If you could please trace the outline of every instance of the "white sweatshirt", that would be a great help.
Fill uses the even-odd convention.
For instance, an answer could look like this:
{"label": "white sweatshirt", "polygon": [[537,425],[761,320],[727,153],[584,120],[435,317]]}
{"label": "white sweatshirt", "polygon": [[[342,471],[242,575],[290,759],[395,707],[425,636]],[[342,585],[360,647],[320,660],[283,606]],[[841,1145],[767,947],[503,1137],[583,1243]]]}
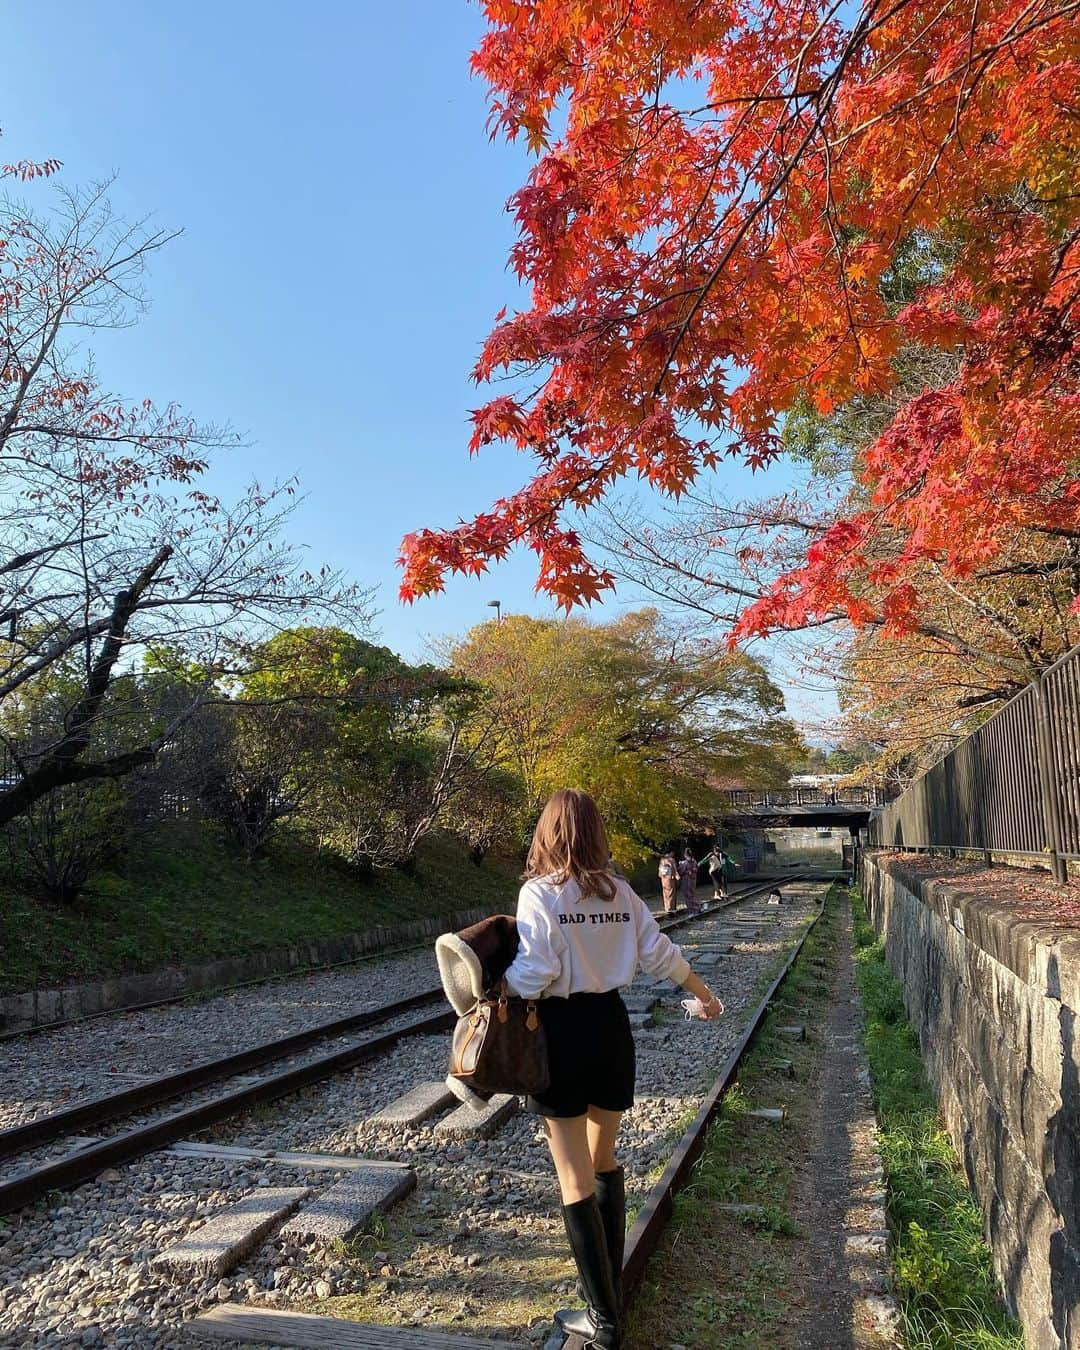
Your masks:
{"label": "white sweatshirt", "polygon": [[661,932],[650,910],[624,879],[613,877],[617,893],[609,902],[597,896],[582,898],[578,883],[572,879],[561,886],[551,877],[528,880],[519,891],[517,922],[520,946],[505,976],[511,991],[522,997],[565,997],[578,992],[604,992],[630,984],[640,965],[648,974],[682,984],[691,971],[678,946]]}

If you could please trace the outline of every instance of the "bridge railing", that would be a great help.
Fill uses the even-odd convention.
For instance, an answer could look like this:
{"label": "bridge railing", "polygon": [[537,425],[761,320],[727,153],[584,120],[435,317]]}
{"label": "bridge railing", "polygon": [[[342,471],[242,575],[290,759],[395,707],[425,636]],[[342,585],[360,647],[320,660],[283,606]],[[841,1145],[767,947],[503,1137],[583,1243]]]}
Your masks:
{"label": "bridge railing", "polygon": [[782,808],[796,806],[850,806],[873,807],[884,804],[885,798],[882,788],[873,786],[839,788],[788,787],[777,789],[736,789],[727,791],[724,795],[727,806],[733,809],[743,807],[766,808]]}
{"label": "bridge railing", "polygon": [[869,839],[873,844],[914,850],[940,848],[982,852],[988,859],[994,853],[1045,858],[1058,881],[1066,880],[1068,859],[1080,859],[1080,646],[1076,646],[958,745],[870,821]]}

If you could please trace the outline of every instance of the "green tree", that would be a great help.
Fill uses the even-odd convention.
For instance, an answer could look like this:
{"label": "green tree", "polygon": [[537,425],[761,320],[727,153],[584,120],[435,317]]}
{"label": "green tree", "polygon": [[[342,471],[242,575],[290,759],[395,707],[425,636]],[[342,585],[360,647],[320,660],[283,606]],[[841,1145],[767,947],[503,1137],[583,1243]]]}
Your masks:
{"label": "green tree", "polygon": [[329,740],[329,723],[308,703],[289,700],[250,704],[234,702],[202,708],[190,730],[194,733],[182,757],[182,771],[189,796],[200,804],[206,816],[220,826],[227,840],[251,861],[265,848],[279,821],[296,816],[313,795],[321,777]]}
{"label": "green tree", "polygon": [[246,703],[270,707],[286,703],[317,710],[324,724],[318,769],[300,813],[324,844],[365,869],[409,865],[422,838],[436,828],[459,799],[477,788],[489,765],[482,738],[463,735],[480,694],[473,682],[429,664],[411,666],[390,651],[335,628],[297,628],[281,633],[257,651],[251,669],[241,680],[239,694]]}
{"label": "green tree", "polygon": [[604,811],[618,857],[628,862],[648,854],[673,835],[711,823],[719,790],[736,783],[763,784],[785,781],[801,750],[797,734],[784,714],[782,696],[761,665],[744,655],[700,643],[683,641],[665,627],[656,611],[646,608],[604,625],[575,618],[559,621],[513,616],[475,628],[448,653],[451,668],[484,686],[487,698],[471,729],[474,735],[490,729],[498,760],[521,779],[528,808],[534,813],[550,793],[561,786],[578,786],[593,792]]}

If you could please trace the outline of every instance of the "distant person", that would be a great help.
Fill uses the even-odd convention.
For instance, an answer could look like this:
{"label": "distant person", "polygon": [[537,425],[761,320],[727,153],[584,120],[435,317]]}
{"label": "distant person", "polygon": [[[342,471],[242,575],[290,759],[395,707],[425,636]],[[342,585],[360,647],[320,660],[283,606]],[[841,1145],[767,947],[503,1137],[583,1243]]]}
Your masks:
{"label": "distant person", "polygon": [[713,888],[713,901],[726,899],[728,894],[727,887],[727,875],[730,864],[730,860],[727,853],[715,844],[706,858],[709,873]]}
{"label": "distant person", "polygon": [[694,853],[688,847],[678,864],[680,896],[692,916],[700,913],[700,906],[697,898],[696,889],[698,868],[699,864]]}
{"label": "distant person", "polygon": [[679,879],[678,865],[674,852],[669,850],[661,856],[657,875],[660,879],[664,913],[674,913],[677,907],[677,891]]}

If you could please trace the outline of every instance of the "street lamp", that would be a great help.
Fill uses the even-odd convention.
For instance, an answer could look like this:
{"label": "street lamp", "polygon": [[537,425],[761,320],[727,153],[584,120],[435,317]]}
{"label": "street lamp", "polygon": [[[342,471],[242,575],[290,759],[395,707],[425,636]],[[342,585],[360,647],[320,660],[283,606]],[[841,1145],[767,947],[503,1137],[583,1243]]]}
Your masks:
{"label": "street lamp", "polygon": [[497,622],[501,624],[501,602],[498,600],[494,600],[487,602],[487,607],[495,609]]}

